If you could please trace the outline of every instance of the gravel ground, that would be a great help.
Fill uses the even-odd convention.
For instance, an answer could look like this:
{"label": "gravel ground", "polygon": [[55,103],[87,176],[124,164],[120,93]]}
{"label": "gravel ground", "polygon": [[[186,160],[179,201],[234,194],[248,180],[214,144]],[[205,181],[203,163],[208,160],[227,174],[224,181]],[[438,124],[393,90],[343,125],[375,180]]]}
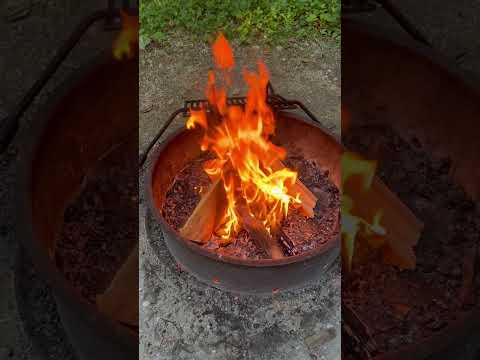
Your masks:
{"label": "gravel ground", "polygon": [[166,248],[159,228],[157,228],[151,216],[142,212],[142,219],[140,235],[141,273],[140,282],[140,359],[171,360],[236,359],[285,360],[339,359],[340,347],[339,329],[340,313],[339,305],[340,287],[340,268],[338,262],[330,269],[325,272],[325,276],[316,283],[303,290],[275,294],[271,297],[261,298],[253,296],[238,296],[204,285],[189,274],[179,269]]}

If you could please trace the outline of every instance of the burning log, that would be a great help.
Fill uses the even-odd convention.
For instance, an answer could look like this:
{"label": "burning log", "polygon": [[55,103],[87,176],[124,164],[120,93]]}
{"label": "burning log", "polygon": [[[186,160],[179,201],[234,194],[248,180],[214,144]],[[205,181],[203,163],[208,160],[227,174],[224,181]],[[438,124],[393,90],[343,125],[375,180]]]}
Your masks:
{"label": "burning log", "polygon": [[382,249],[384,262],[405,269],[414,269],[416,265],[416,259],[414,251],[414,247],[418,242],[422,230],[424,225],[379,178],[375,176],[376,162],[364,159],[357,154],[346,151],[342,157],[342,183],[343,191],[342,216],[348,220],[342,226],[342,236],[344,240],[344,252],[346,259],[345,264],[350,268],[355,245],[354,240],[360,224],[368,230],[363,232],[371,246]]}
{"label": "burning log", "polygon": [[382,223],[386,230],[386,238],[388,245],[384,252],[384,260],[388,263],[399,266],[404,269],[414,269],[416,265],[416,257],[414,252],[414,248],[417,244],[423,229],[423,224],[401,200],[392,192],[388,188],[384,183],[376,177],[373,182],[371,192],[369,193],[368,202],[369,206],[364,207],[367,209],[383,209]]}
{"label": "burning log", "polygon": [[[318,200],[316,196],[298,179],[292,188],[288,191],[290,195],[295,196],[296,194],[300,194],[300,198],[302,202],[300,208],[304,214],[306,216],[310,218],[314,216],[314,209],[316,205],[317,200]],[[273,171],[279,171],[286,166],[280,161],[276,161],[272,166]]]}
{"label": "burning log", "polygon": [[212,236],[214,230],[218,223],[220,216],[225,212],[225,192],[221,178],[214,181],[208,190],[203,196],[193,212],[188,219],[184,226],[180,230],[180,234],[184,237],[195,242],[204,243],[208,241]]}
{"label": "burning log", "polygon": [[138,327],[138,295],[139,273],[139,251],[138,244],[130,254],[128,258],[116,274],[110,285],[102,295],[97,296],[97,305],[100,311],[118,321],[131,326]]}
{"label": "burning log", "polygon": [[[225,189],[222,179],[216,179],[202,198],[185,224],[180,230],[180,234],[186,238],[199,243],[204,243],[210,240],[215,230],[219,224],[226,210],[227,205]],[[262,222],[253,217],[244,203],[235,207],[241,218],[242,224],[256,244],[259,248],[264,250],[272,259],[278,259],[284,257],[283,247],[288,254],[293,255],[296,253],[293,245],[291,241],[280,229],[276,230],[274,236],[270,235]],[[291,195],[300,193],[300,197],[302,201],[302,208],[307,216],[312,217],[317,198],[304,184],[297,180],[296,184],[290,191]],[[275,171],[280,170],[285,167],[280,161],[275,166]],[[225,171],[231,171],[231,165],[228,164]]]}
{"label": "burning log", "polygon": [[276,239],[269,234],[262,222],[253,217],[249,212],[248,208],[244,205],[240,205],[236,207],[241,218],[244,229],[247,230],[250,235],[258,247],[262,249],[267,253],[270,258],[275,259],[279,259],[284,257],[283,251]]}
{"label": "burning log", "polygon": [[382,247],[384,262],[405,269],[414,269],[416,265],[416,257],[414,252],[414,248],[417,244],[423,229],[423,224],[399,198],[378,178],[374,177],[371,187],[367,192],[349,187],[349,194],[355,201],[355,215],[363,219],[374,219],[381,210],[381,226],[385,229],[384,244]]}

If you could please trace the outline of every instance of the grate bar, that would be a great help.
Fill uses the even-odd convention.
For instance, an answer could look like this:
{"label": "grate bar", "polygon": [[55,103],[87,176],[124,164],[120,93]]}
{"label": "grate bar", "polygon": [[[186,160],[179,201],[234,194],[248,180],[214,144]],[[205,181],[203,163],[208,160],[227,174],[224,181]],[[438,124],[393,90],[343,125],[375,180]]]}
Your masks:
{"label": "grate bar", "polygon": [[[274,95],[267,97],[267,102],[275,111],[282,110],[292,110],[297,108],[297,106],[288,102],[284,99]],[[200,99],[198,100],[189,100],[184,102],[184,108],[188,110],[199,110],[203,108],[209,111],[210,106],[207,99]],[[246,97],[228,97],[227,100],[227,106],[245,106],[246,102]],[[188,117],[190,113],[186,112],[182,115],[185,117]]]}

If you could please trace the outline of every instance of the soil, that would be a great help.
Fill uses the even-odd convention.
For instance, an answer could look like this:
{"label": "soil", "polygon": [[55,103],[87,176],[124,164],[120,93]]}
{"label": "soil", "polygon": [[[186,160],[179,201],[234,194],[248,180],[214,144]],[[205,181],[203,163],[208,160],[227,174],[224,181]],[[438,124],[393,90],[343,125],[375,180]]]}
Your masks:
{"label": "soil", "polygon": [[[328,172],[322,172],[313,161],[308,161],[299,154],[292,153],[285,161],[286,166],[297,171],[300,179],[318,198],[313,218],[306,218],[298,210],[291,208],[287,217],[283,222],[281,229],[290,241],[288,247],[283,247],[285,257],[309,251],[325,243],[338,233],[338,221],[340,202],[340,196],[339,191],[333,183],[328,179]],[[201,198],[200,189],[207,189],[210,184],[210,180],[203,169],[203,164],[212,155],[205,154],[190,162],[186,166],[177,176],[167,194],[164,206],[162,210],[166,221],[177,231],[181,228],[195,208]],[[220,246],[214,237],[202,246],[223,256],[232,256],[247,259],[257,259],[268,258],[267,254],[261,249],[257,247],[247,231],[241,230],[234,238],[232,242],[225,246]]]}
{"label": "soil", "polygon": [[115,148],[99,162],[97,168],[85,179],[83,189],[73,202],[67,208],[64,215],[64,224],[56,248],[56,261],[59,268],[74,287],[89,301],[95,302],[96,295],[101,294],[109,285],[117,271],[126,259],[138,240],[138,161],[136,157],[137,149],[135,143],[128,143]]}
{"label": "soil", "polygon": [[[478,258],[480,221],[479,209],[458,186],[452,183],[449,177],[450,167],[449,159],[432,158],[417,139],[402,140],[390,127],[362,127],[352,129],[343,137],[345,145],[351,150],[373,159],[379,159],[378,174],[386,184],[415,214],[424,223],[425,227],[416,249],[417,264],[415,270],[408,271],[384,264],[379,258],[371,256],[368,261],[355,264],[352,271],[342,278],[342,302],[351,309],[366,326],[380,353],[398,350],[404,345],[415,344],[441,331],[463,311],[471,310],[475,305],[475,294],[480,296],[480,281],[479,277],[471,284],[469,296],[465,296],[462,287],[468,284],[464,270],[464,264],[474,265],[473,259]],[[350,359],[367,358],[361,346],[346,335],[342,343],[343,349]]]}

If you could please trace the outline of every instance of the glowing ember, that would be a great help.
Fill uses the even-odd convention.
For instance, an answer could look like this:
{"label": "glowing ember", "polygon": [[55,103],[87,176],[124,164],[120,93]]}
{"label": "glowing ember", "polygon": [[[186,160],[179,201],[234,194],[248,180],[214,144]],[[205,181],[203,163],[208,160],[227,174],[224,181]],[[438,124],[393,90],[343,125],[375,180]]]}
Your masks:
{"label": "glowing ember", "polygon": [[351,189],[355,189],[353,192],[357,191],[366,192],[371,188],[374,177],[377,164],[373,161],[366,160],[355,154],[350,152],[345,152],[342,157],[342,187],[343,191],[341,208],[342,220],[341,232],[342,236],[342,252],[347,269],[351,269],[351,266],[355,248],[355,239],[360,235],[366,239],[372,239],[372,242],[378,242],[380,237],[386,236],[386,232],[380,223],[382,215],[382,209],[377,210],[372,220],[369,221],[358,216],[354,215],[355,209],[354,197],[346,193]]}
{"label": "glowing ember", "polygon": [[[209,72],[206,94],[210,105],[208,116],[206,109],[192,111],[186,125],[189,130],[200,125],[205,131],[201,146],[202,151],[211,150],[217,157],[207,162],[204,168],[207,174],[213,179],[222,179],[228,205],[222,221],[215,232],[217,236],[229,241],[242,227],[241,218],[237,209],[238,206],[247,206],[250,215],[261,221],[269,233],[273,232],[287,215],[291,204],[297,205],[302,203],[299,194],[292,194],[291,189],[297,179],[297,172],[282,167],[278,172],[273,170],[274,164],[286,158],[286,150],[273,144],[269,139],[274,134],[275,126],[274,115],[267,103],[266,90],[269,78],[266,66],[260,61],[258,65],[258,73],[244,71],[244,79],[248,86],[247,101],[245,108],[226,105],[228,87],[231,81],[231,73],[234,63],[232,49],[224,36],[220,35],[212,46],[216,70]],[[222,86],[217,86],[217,81],[222,83]]]}
{"label": "glowing ember", "polygon": [[129,15],[125,12],[121,10],[122,29],[117,37],[114,41],[113,46],[113,57],[117,60],[130,59],[134,57],[137,50],[138,40],[138,32],[139,26],[138,17]]}

